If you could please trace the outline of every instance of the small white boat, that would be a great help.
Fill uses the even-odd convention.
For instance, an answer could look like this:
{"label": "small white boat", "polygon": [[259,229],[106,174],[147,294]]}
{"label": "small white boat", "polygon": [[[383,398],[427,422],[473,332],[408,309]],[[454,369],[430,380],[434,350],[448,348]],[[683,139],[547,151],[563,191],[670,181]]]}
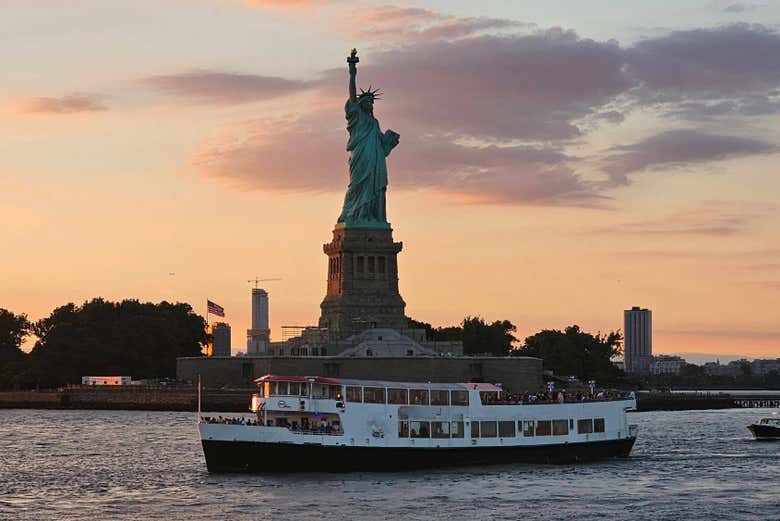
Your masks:
{"label": "small white boat", "polygon": [[758,422],[747,426],[747,427],[757,440],[765,440],[780,439],[780,418],[775,416],[763,418]]}

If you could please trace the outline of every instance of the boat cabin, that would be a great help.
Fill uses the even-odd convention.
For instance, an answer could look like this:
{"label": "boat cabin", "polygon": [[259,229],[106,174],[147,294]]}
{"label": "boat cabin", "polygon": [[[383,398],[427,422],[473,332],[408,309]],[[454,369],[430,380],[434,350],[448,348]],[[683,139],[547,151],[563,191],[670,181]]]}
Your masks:
{"label": "boat cabin", "polygon": [[469,391],[476,391],[475,396],[482,404],[487,405],[498,402],[498,397],[502,392],[498,385],[483,383],[443,383],[433,384],[417,382],[392,382],[293,376],[266,375],[254,380],[261,390],[260,397],[265,398],[284,396],[299,398],[333,400],[349,403],[448,406],[468,406],[470,401]]}

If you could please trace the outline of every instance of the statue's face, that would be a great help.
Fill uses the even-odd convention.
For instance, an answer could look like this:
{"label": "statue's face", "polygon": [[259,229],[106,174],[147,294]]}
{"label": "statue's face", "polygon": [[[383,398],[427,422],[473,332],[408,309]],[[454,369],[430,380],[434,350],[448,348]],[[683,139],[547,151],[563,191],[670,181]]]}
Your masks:
{"label": "statue's face", "polygon": [[369,97],[365,97],[367,98],[362,99],[360,103],[361,107],[369,114],[373,114],[373,100]]}

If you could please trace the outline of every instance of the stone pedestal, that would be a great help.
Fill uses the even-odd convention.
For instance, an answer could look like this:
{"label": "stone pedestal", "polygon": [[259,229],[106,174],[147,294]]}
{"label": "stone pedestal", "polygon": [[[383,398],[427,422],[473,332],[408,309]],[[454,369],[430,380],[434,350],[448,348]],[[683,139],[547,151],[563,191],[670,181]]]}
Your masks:
{"label": "stone pedestal", "polygon": [[329,259],[326,296],[321,304],[321,315],[319,326],[327,329],[330,340],[341,340],[370,328],[389,328],[399,330],[406,329],[405,304],[399,293],[398,283],[397,255],[402,249],[402,243],[393,241],[391,228],[348,228],[339,223],[333,231],[333,240],[322,248]]}

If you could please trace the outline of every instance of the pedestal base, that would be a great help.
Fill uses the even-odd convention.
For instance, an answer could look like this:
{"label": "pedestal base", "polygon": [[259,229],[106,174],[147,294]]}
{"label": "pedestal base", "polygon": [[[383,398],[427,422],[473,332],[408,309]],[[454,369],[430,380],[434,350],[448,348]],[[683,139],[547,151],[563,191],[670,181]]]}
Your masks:
{"label": "pedestal base", "polygon": [[372,327],[397,329],[406,329],[405,304],[398,291],[397,255],[402,249],[402,243],[393,241],[391,228],[371,227],[346,227],[340,223],[333,230],[333,240],[322,248],[329,259],[328,278],[326,295],[321,305],[320,328],[327,328],[330,340],[341,340]]}

